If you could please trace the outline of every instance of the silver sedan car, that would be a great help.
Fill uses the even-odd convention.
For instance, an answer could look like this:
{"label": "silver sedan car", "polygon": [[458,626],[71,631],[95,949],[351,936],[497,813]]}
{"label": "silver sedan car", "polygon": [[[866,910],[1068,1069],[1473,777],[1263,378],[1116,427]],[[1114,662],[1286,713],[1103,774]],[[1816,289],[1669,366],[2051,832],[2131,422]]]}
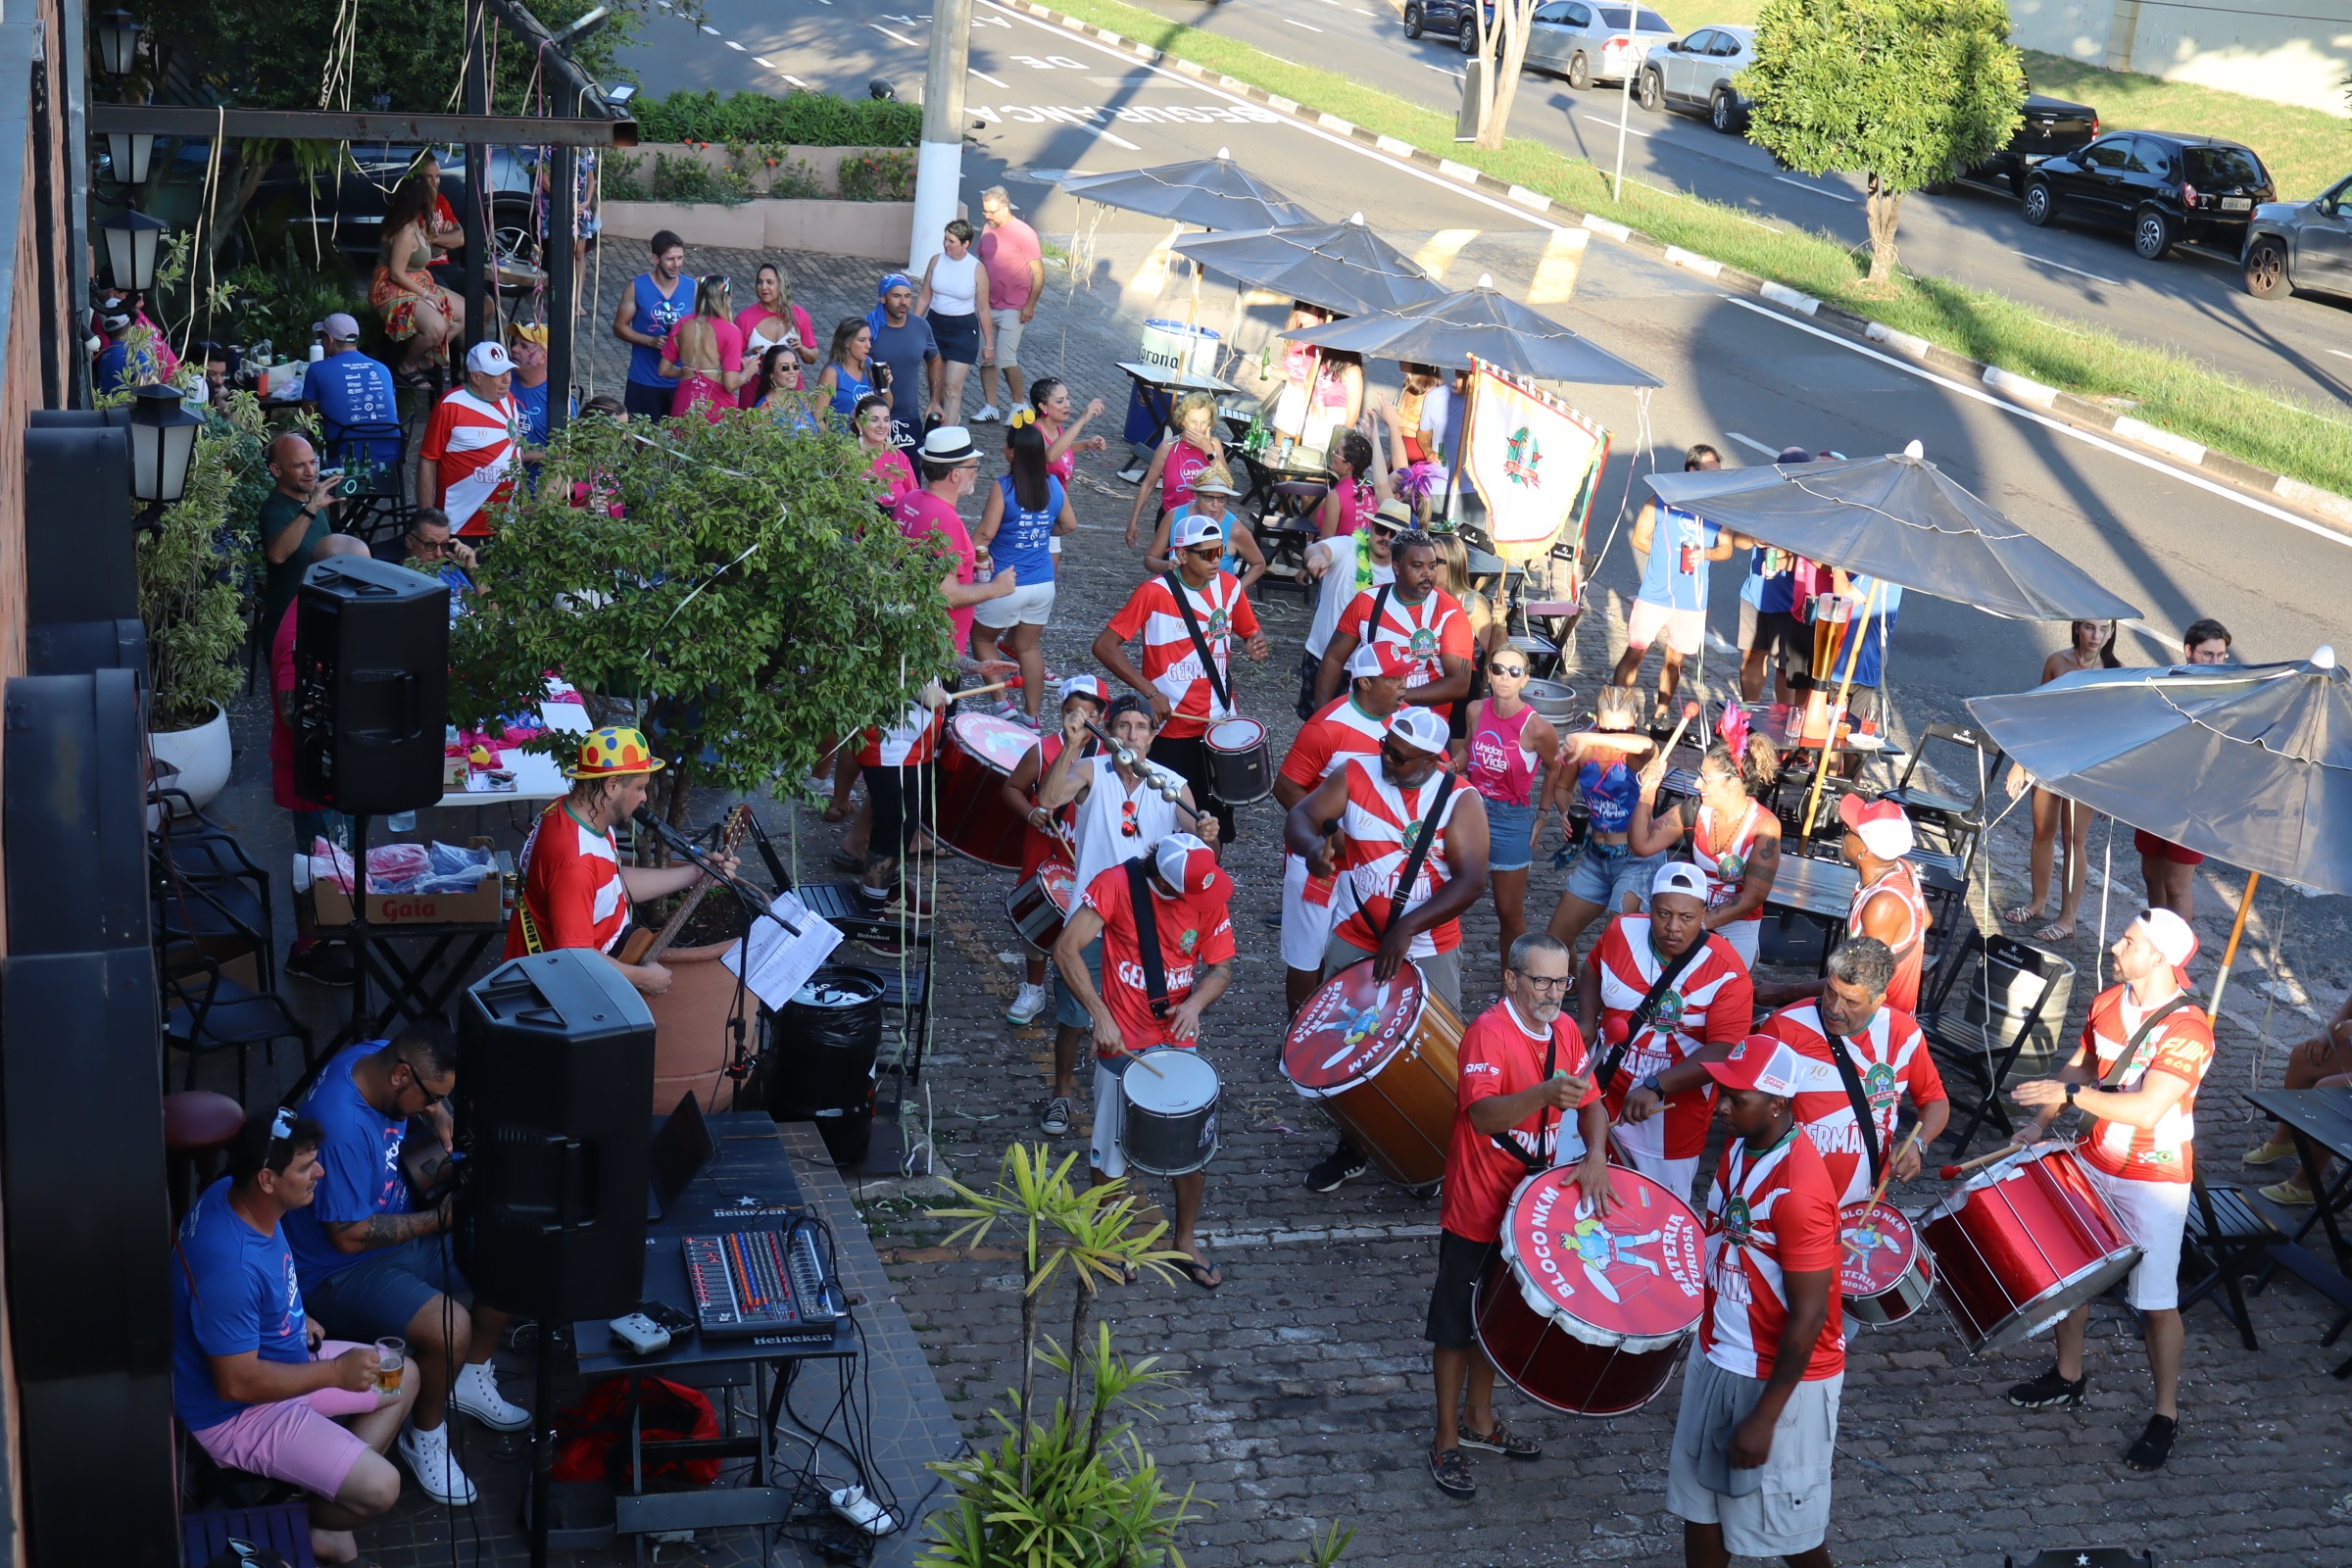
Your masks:
{"label": "silver sedan car", "polygon": [[1674,28],[1656,12],[1645,7],[1572,0],[1547,0],[1532,14],[1524,64],[1564,74],[1570,86],[1582,89],[1597,81],[1621,81],[1636,72],[1650,49],[1677,36]]}

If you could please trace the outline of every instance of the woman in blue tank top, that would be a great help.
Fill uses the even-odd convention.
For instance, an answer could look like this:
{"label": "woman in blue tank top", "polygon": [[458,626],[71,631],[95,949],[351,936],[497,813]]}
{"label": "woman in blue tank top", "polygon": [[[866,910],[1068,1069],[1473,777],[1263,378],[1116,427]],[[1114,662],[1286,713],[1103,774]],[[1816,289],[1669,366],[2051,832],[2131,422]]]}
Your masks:
{"label": "woman in blue tank top", "polygon": [[851,428],[850,421],[858,400],[876,391],[870,359],[872,328],[861,316],[842,319],[833,332],[827,364],[818,376],[818,388],[829,397],[830,408],[844,429]]}
{"label": "woman in blue tank top", "polygon": [[1544,804],[1564,811],[1571,789],[1582,801],[1589,816],[1588,835],[1568,870],[1563,893],[1548,925],[1550,933],[1573,948],[1580,934],[1595,920],[1616,912],[1635,912],[1645,906],[1652,876],[1668,855],[1635,856],[1629,841],[1632,815],[1641,796],[1640,769],[1656,749],[1636,727],[1637,694],[1632,688],[1605,686],[1600,690],[1594,731],[1563,736],[1560,755]]}
{"label": "woman in blue tank top", "polygon": [[1048,442],[1032,412],[1024,407],[1009,417],[1005,449],[1009,471],[987,491],[982,518],[972,535],[987,559],[978,569],[994,574],[1011,566],[1015,572],[1015,592],[975,606],[971,652],[983,663],[995,658],[1001,637],[1022,669],[1022,707],[1029,726],[1038,728],[1044,692],[1043,629],[1049,621],[1055,595],[1053,536],[1075,529],[1075,518],[1062,484],[1050,470]]}

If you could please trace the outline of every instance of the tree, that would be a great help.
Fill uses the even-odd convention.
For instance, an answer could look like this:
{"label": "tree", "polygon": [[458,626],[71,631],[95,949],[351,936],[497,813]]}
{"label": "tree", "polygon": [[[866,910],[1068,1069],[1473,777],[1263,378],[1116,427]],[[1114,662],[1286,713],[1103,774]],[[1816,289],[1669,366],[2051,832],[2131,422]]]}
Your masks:
{"label": "tree", "polygon": [[452,631],[451,719],[468,727],[495,731],[503,715],[535,712],[547,671],[559,671],[588,695],[601,722],[638,723],[671,765],[662,775],[664,815],[682,821],[689,787],[704,781],[746,792],[808,776],[836,738],[899,718],[926,681],[953,668],[952,628],[938,585],[948,566],[928,550],[908,543],[877,514],[867,459],[844,433],[793,430],[763,411],[736,411],[712,425],[696,416],[650,425],[590,417],[570,423],[551,447],[534,495],[522,487],[496,519],[498,538],[477,575],[480,591]]}
{"label": "tree", "polygon": [[1750,105],[1750,136],[1787,167],[1811,175],[1852,172],[1865,177],[1872,260],[1868,286],[1891,289],[1897,265],[1896,234],[1903,195],[1984,162],[2009,142],[2020,122],[2025,83],[2019,52],[2008,40],[2010,21],[2003,0],[1766,0],[1758,19],[1754,62],[1738,83]]}
{"label": "tree", "polygon": [[1522,72],[1532,13],[1543,0],[1490,0],[1478,6],[1478,58],[1482,62],[1479,129],[1474,145],[1483,150],[1499,150],[1504,142],[1507,124]]}

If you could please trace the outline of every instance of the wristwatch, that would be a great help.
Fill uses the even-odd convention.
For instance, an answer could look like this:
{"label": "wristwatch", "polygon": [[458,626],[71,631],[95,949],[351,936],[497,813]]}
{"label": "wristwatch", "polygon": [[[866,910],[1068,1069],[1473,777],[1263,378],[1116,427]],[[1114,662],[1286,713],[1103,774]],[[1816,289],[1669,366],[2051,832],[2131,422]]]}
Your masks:
{"label": "wristwatch", "polygon": [[2075,1106],[2082,1085],[2070,1082],[2065,1087],[2065,1097],[2067,1105]]}
{"label": "wristwatch", "polygon": [[1665,1092],[1662,1088],[1658,1074],[1653,1073],[1639,1082],[1638,1087],[1656,1095],[1661,1099],[1665,1098]]}

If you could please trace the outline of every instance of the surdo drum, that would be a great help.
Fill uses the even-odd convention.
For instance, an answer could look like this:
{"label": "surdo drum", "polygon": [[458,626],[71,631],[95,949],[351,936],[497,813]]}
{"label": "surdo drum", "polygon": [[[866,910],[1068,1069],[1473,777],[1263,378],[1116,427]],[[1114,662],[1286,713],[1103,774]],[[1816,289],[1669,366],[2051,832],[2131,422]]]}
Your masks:
{"label": "surdo drum", "polygon": [[1026,943],[1040,952],[1051,951],[1076,899],[1075,870],[1062,860],[1047,859],[1036,873],[1016,886],[1005,899],[1006,915]]}
{"label": "surdo drum", "polygon": [[1001,787],[1038,741],[1037,735],[1019,723],[986,714],[968,713],[956,716],[948,726],[948,744],[941,753],[937,820],[940,839],[957,853],[985,864],[1015,870],[1022,864],[1026,828],[1022,817],[1004,804]]}
{"label": "surdo drum", "polygon": [[2137,1262],[2141,1250],[2122,1230],[2068,1146],[2045,1143],[1986,1167],[1927,1214],[1919,1230],[1934,1259],[1936,1289],[1973,1356],[2000,1353],[2034,1336],[2122,1280]]}
{"label": "surdo drum", "polygon": [[1458,1045],[1463,1031],[1460,1020],[1429,987],[1418,966],[1407,958],[1386,986],[1375,980],[1369,957],[1338,971],[1302,1006],[1284,1044],[1283,1071],[1303,1098],[1315,1102],[1385,1175],[1405,1186],[1423,1186],[1443,1178],[1450,1145],[1459,1079]]}

